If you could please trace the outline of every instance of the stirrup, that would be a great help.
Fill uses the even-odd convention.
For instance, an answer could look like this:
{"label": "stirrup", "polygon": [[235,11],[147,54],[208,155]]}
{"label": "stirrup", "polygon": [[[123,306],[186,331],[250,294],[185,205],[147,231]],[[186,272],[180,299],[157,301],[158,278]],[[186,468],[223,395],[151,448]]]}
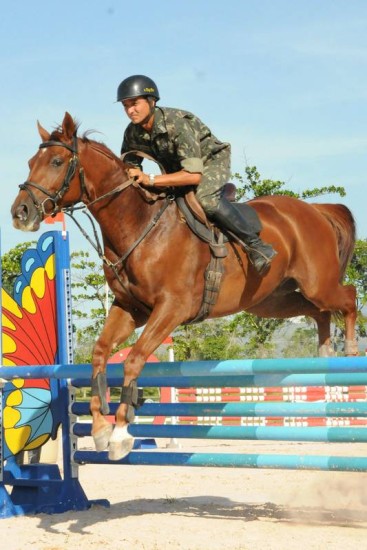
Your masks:
{"label": "stirrup", "polygon": [[264,245],[269,247],[269,254],[267,255],[263,251],[258,248],[253,248],[248,246],[248,256],[252,264],[256,270],[260,275],[264,275],[268,270],[273,259],[278,253],[269,245]]}

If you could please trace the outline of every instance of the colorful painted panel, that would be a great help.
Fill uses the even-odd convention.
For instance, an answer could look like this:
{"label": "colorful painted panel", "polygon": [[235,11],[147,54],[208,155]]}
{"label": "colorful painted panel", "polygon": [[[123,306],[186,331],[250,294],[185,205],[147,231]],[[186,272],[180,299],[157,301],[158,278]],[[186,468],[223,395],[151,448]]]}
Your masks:
{"label": "colorful painted panel", "polygon": [[[55,252],[54,239],[51,233],[46,233],[39,240],[36,248],[27,250],[22,257],[22,275],[16,279],[12,297],[2,289],[2,338],[3,366],[54,364],[57,351],[56,288],[55,281]],[[57,420],[56,403],[52,404],[53,395],[56,391],[48,379],[38,380],[30,380],[16,379],[6,384],[4,391],[3,414],[5,447],[4,454],[5,459],[24,450],[32,450],[42,445],[55,433]]]}

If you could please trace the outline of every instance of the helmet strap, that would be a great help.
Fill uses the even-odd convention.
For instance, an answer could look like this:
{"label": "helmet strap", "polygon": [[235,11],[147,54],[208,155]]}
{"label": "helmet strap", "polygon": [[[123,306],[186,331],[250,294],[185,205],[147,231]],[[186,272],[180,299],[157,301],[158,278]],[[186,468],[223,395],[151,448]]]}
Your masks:
{"label": "helmet strap", "polygon": [[147,116],[140,124],[142,127],[145,123],[146,125],[153,115],[154,117],[155,107],[155,99],[149,96],[150,97],[146,97],[147,100],[150,106],[150,110],[148,115]]}

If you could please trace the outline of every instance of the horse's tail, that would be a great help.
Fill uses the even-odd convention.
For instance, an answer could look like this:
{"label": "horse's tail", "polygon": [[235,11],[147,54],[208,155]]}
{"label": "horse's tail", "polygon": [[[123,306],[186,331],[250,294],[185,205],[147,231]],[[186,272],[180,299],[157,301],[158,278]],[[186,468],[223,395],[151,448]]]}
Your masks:
{"label": "horse's tail", "polygon": [[313,204],[316,208],[330,223],[336,235],[338,244],[340,273],[340,282],[343,280],[347,267],[353,255],[356,238],[356,225],[355,220],[350,210],[345,205],[339,204]]}

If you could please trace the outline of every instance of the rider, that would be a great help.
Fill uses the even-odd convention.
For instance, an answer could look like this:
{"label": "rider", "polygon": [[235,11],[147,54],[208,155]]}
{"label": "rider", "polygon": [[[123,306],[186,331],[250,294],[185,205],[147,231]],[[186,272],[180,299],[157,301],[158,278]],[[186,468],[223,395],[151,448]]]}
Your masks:
{"label": "rider", "polygon": [[143,75],[133,75],[123,80],[117,88],[117,101],[121,102],[127,115],[131,122],[126,128],[121,151],[121,155],[130,151],[139,151],[151,155],[164,169],[166,173],[159,175],[146,174],[141,169],[142,158],[133,154],[127,155],[124,160],[132,166],[128,171],[129,176],[145,186],[165,187],[197,186],[196,196],[208,217],[225,230],[232,232],[245,244],[250,260],[258,272],[262,274],[266,271],[276,253],[271,245],[263,242],[260,238],[261,223],[254,209],[247,205],[245,218],[236,207],[224,197],[224,187],[230,176],[230,145],[219,141],[202,121],[191,113],[177,109],[156,106],[156,102],[160,99],[158,88],[153,80]]}

